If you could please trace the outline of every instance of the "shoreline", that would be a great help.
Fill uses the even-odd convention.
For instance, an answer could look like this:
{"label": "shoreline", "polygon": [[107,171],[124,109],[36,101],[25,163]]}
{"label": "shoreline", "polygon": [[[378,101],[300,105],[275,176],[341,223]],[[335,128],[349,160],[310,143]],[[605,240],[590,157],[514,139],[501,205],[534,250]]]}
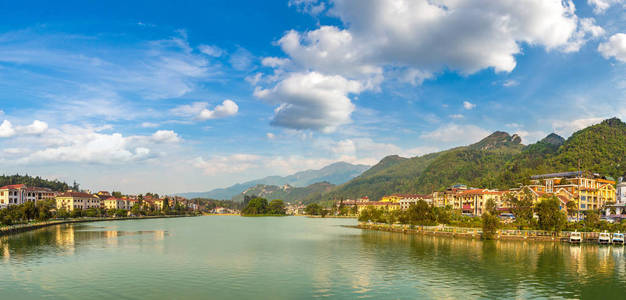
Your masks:
{"label": "shoreline", "polygon": [[26,232],[57,225],[79,223],[85,223],[107,221],[135,220],[150,219],[170,218],[191,217],[195,217],[188,215],[174,215],[170,216],[153,216],[131,217],[100,218],[77,219],[59,220],[48,221],[36,223],[28,224],[21,224],[8,226],[4,227],[0,227],[0,237],[12,235]]}
{"label": "shoreline", "polygon": [[[439,236],[452,238],[475,239],[482,239],[482,228],[476,228],[453,227],[443,226],[416,226],[393,224],[395,225],[370,223],[360,223],[357,225],[345,225],[345,227],[367,230],[417,235]],[[564,232],[554,235],[550,232],[535,230],[499,230],[492,240],[511,240],[541,242],[569,242],[569,237],[568,232]],[[583,239],[582,243],[586,243],[597,244],[598,232],[581,232]]]}

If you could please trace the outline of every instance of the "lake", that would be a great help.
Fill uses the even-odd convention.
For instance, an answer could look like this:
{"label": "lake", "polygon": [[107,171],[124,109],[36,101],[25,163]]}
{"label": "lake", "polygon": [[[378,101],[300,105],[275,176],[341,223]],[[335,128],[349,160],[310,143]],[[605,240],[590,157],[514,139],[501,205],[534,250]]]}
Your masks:
{"label": "lake", "polygon": [[245,218],[234,216],[208,216],[204,217],[119,221],[61,225],[1,238],[0,243],[0,299],[295,299],[318,298],[346,299],[361,298],[387,299],[530,298],[571,298],[626,299],[626,269],[624,247],[513,241],[483,241],[359,230],[342,226],[357,224],[354,219],[318,219],[299,217],[269,217]]}

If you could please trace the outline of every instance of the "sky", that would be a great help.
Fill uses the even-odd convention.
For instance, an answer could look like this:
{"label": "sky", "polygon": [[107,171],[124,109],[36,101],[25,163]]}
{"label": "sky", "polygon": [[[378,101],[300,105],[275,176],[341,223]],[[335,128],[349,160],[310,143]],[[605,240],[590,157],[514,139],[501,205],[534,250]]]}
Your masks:
{"label": "sky", "polygon": [[371,165],[390,154],[411,157],[472,143],[498,130],[520,135],[525,144],[534,143],[553,131],[566,138],[577,130],[614,116],[626,121],[626,0],[420,0],[138,1],[0,1],[0,173],[33,175],[73,182],[92,190],[120,190],[127,193],[157,192],[163,194],[208,190],[270,175],[285,175],[308,169],[317,169],[337,161]]}

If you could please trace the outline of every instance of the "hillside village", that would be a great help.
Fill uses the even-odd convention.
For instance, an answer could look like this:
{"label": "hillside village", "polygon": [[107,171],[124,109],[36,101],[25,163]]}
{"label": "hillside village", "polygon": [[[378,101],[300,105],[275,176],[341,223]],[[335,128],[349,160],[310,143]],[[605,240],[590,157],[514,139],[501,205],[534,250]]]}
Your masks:
{"label": "hillside village", "polygon": [[531,177],[531,183],[520,187],[503,190],[469,187],[461,184],[452,186],[443,191],[438,191],[428,194],[394,194],[382,197],[379,201],[372,201],[366,196],[356,200],[342,200],[342,205],[358,207],[358,213],[369,208],[381,209],[386,211],[405,210],[419,201],[423,201],[435,207],[448,207],[471,216],[480,216],[485,212],[487,202],[491,200],[495,203],[497,210],[504,214],[512,212],[512,205],[514,200],[519,200],[527,195],[532,199],[532,203],[535,204],[552,197],[559,200],[559,209],[567,215],[569,220],[576,221],[583,219],[587,212],[593,211],[604,213],[606,219],[616,221],[626,218],[626,184],[621,177],[618,183],[612,178],[600,176],[599,174],[577,171],[536,175]]}

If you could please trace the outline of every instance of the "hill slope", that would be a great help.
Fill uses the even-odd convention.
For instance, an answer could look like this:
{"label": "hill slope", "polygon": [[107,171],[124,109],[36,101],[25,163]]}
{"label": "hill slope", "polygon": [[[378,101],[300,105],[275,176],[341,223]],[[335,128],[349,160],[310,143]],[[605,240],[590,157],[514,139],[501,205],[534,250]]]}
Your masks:
{"label": "hill slope", "polygon": [[329,192],[334,186],[333,184],[326,182],[320,182],[304,187],[295,187],[288,185],[279,186],[271,185],[266,185],[260,184],[250,188],[239,194],[233,197],[233,201],[238,202],[242,202],[245,196],[259,196],[270,200],[275,199],[280,199],[287,202],[293,202],[311,198],[318,197],[322,194]]}
{"label": "hill slope", "polygon": [[233,185],[229,187],[216,189],[207,192],[187,193],[177,194],[187,198],[209,198],[223,200],[228,200],[252,187],[259,185],[268,185],[278,186],[289,185],[293,187],[306,187],[318,182],[327,182],[334,185],[342,184],[359,175],[369,168],[369,166],[363,165],[355,165],[344,162],[337,162],[318,170],[309,170],[303,171],[287,176],[270,176],[263,178]]}
{"label": "hill slope", "polygon": [[533,174],[577,170],[579,160],[581,169],[598,173],[615,178],[626,174],[626,124],[614,117],[579,131],[566,140],[555,134],[551,134],[535,144],[523,146],[519,136],[497,131],[475,144],[412,158],[401,158],[397,156],[389,156],[373,167],[354,179],[313,200],[317,201],[368,196],[374,201],[385,195],[393,193],[427,193],[445,188],[456,183],[460,183],[478,187],[507,189],[528,182],[529,176]]}
{"label": "hill slope", "polygon": [[[55,191],[64,191],[73,188],[66,183],[56,180],[51,180],[43,179],[39,177],[34,177],[26,175],[19,175],[4,175],[0,176],[0,186],[15,184],[25,184],[31,187],[45,187]],[[79,189],[77,184],[75,189]]]}

